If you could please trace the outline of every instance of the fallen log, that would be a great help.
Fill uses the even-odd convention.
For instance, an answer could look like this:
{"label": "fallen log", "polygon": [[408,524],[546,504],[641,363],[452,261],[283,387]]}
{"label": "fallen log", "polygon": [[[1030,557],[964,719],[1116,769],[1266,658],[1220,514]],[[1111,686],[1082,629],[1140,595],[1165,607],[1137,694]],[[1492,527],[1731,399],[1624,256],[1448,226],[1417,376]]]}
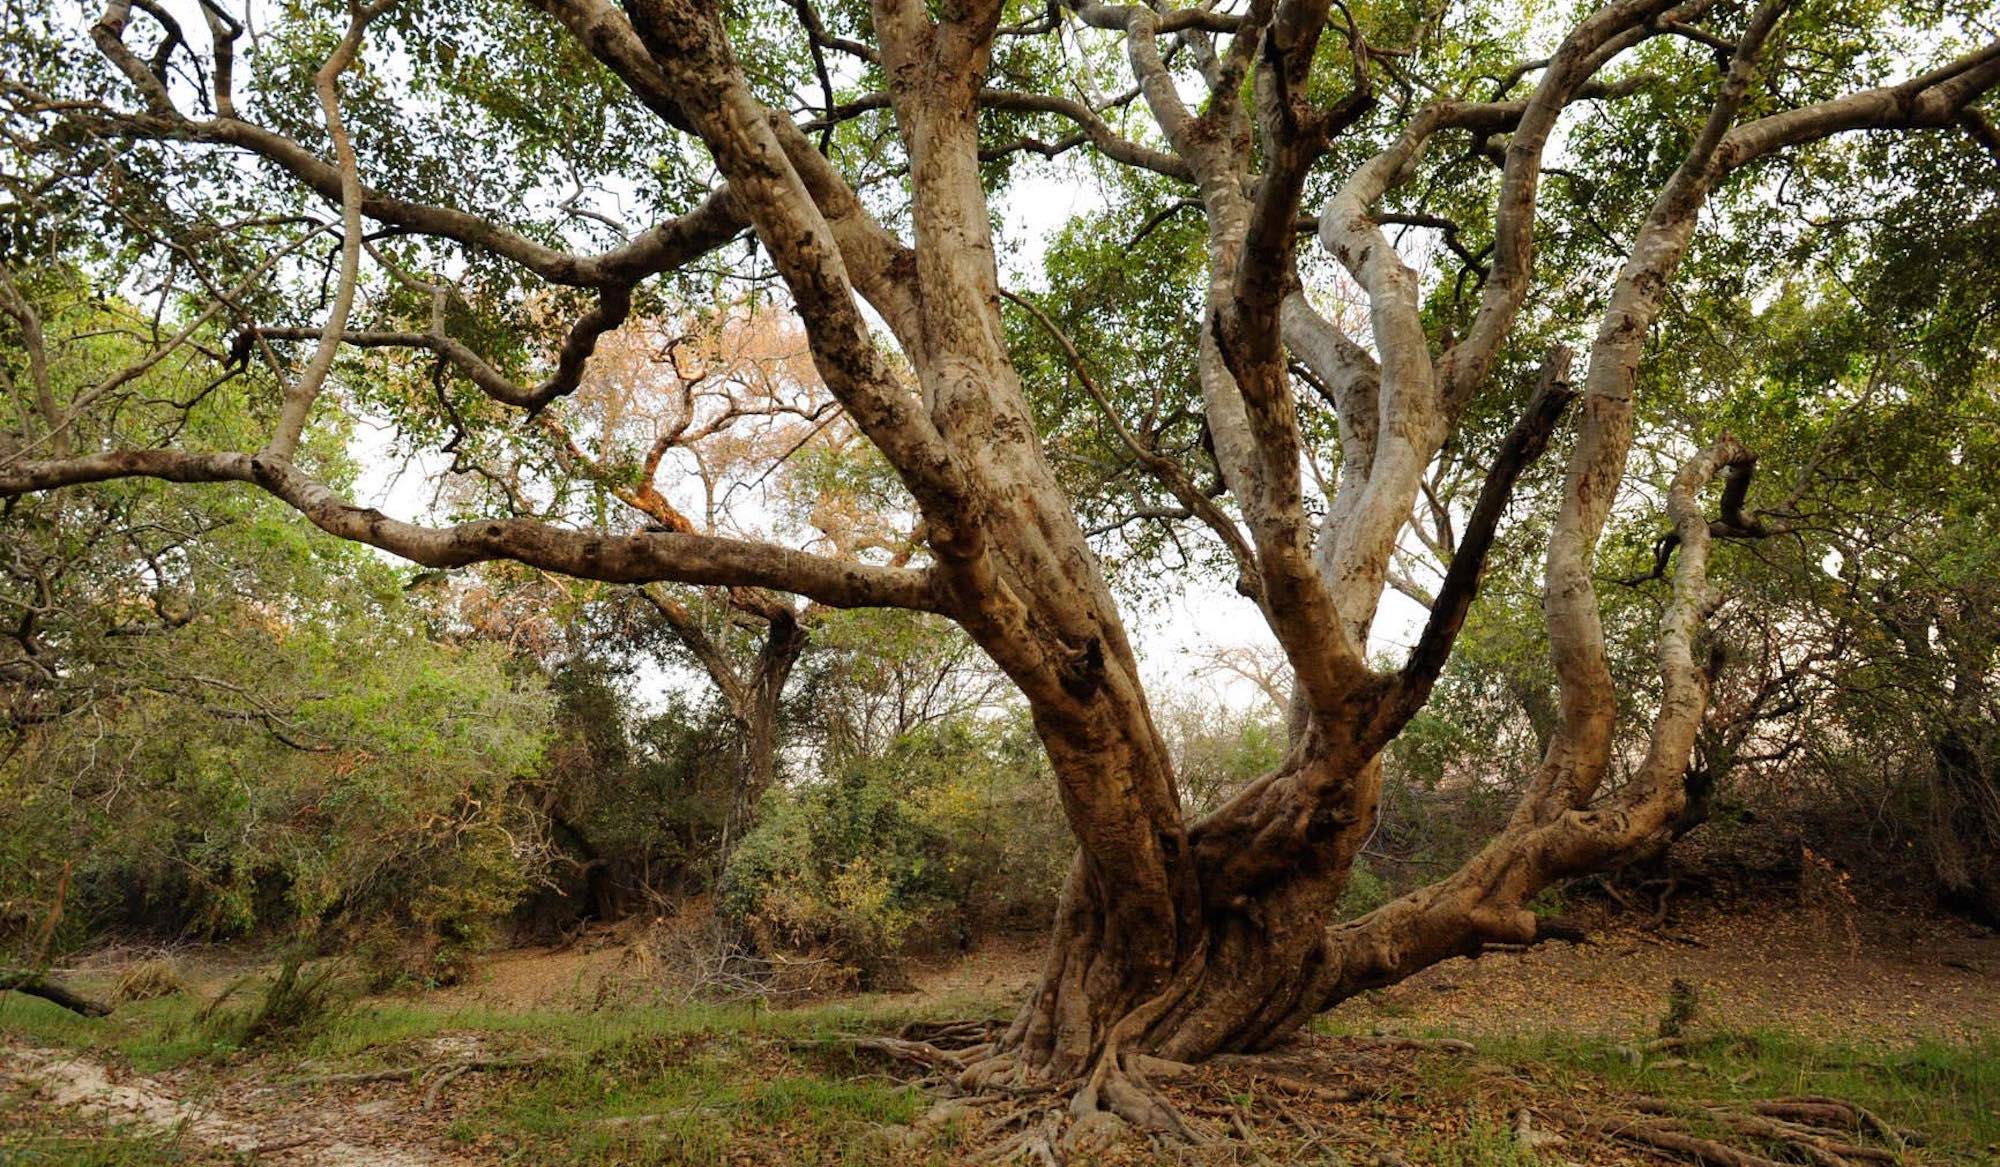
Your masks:
{"label": "fallen log", "polygon": [[110,1005],[82,995],[43,974],[21,970],[0,970],[0,991],[10,990],[41,998],[78,1014],[94,1017],[108,1016],[113,1010]]}

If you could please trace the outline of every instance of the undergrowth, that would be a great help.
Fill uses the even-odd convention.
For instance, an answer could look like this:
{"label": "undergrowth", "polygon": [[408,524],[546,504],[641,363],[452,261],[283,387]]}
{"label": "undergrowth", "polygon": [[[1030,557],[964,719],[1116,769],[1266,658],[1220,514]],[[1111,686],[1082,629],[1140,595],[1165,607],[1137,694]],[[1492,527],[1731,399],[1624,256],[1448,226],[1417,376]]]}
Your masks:
{"label": "undergrowth", "polygon": [[[423,1066],[435,1041],[473,1042],[484,1056],[521,1059],[524,1069],[459,1077],[438,1093],[438,1106],[416,1113],[424,1079],[380,1088],[410,1111],[430,1147],[452,1147],[472,1161],[565,1164],[920,1164],[953,1162],[956,1124],[915,1148],[904,1135],[933,1100],[841,1042],[842,1034],[891,1032],[908,1021],[1003,1011],[955,1000],[917,1007],[873,1001],[777,1011],[751,1005],[516,1010],[446,1009],[415,1000],[372,1000],[300,1016],[297,1030],[270,1032],[269,985],[245,994],[232,1025],[215,1024],[219,1009],[194,992],[127,1002],[109,1019],[85,1020],[28,997],[0,996],[0,1040],[77,1049],[148,1075],[170,1069],[177,1096],[386,1067]],[[1912,1164],[2000,1163],[2000,1037],[1961,1046],[1931,1042],[1900,1046],[1831,1043],[1785,1032],[1711,1033],[1696,1029],[1669,1052],[1645,1052],[1639,1042],[1564,1035],[1479,1039],[1477,1056],[1418,1055],[1414,1062],[1432,1121],[1417,1129],[1380,1130],[1412,1167],[1525,1167],[1562,1161],[1563,1151],[1540,1159],[1513,1136],[1516,1101],[1493,1083],[1510,1079],[1547,1097],[1643,1096],[1724,1101],[1820,1094],[1850,1099],[1930,1139]],[[0,1089],[0,1164],[130,1164],[231,1162],[178,1137],[103,1129],[93,1120],[40,1106],[19,1086]],[[1287,1130],[1278,1112],[1251,1097],[1236,1100],[1274,1153]],[[280,1007],[295,1003],[302,972],[275,993]],[[1325,1151],[1301,1149],[1294,1162],[1340,1162]]]}

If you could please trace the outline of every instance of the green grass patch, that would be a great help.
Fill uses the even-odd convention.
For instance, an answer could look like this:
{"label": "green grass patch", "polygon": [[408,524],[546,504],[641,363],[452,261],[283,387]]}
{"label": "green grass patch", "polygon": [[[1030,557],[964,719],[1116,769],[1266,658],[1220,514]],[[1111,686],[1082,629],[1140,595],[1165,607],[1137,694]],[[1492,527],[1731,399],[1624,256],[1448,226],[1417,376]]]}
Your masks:
{"label": "green grass patch", "polygon": [[47,1002],[17,994],[0,994],[0,1032],[40,1044],[120,1056],[138,1070],[150,1073],[196,1059],[234,1052],[237,1043],[204,1030],[198,1022],[203,1002],[180,995],[120,1005],[109,1018],[85,1018]]}
{"label": "green grass patch", "polygon": [[[33,998],[0,996],[0,1033],[40,1044],[72,1048],[149,1073],[179,1065],[181,1096],[249,1076],[265,1081],[378,1068],[449,1064],[433,1040],[471,1040],[483,1056],[544,1059],[530,1068],[461,1077],[444,1089],[447,1136],[482,1161],[563,1164],[728,1164],[746,1148],[757,1148],[758,1161],[821,1167],[911,1162],[894,1135],[924,1112],[929,1101],[838,1040],[843,1033],[892,1031],[904,1021],[979,1014],[991,1008],[869,1000],[778,1012],[756,1006],[621,1006],[594,1010],[446,1008],[406,999],[363,1001],[329,1015],[290,1042],[242,1046],[204,1019],[205,1001],[184,994],[125,1004],[109,1019],[80,1018]],[[2000,1038],[1959,1046],[1934,1041],[1896,1047],[1822,1042],[1788,1032],[1698,1033],[1676,1049],[1637,1056],[1617,1039],[1560,1035],[1475,1039],[1479,1055],[1419,1054],[1413,1064],[1441,1119],[1429,1129],[1404,1132],[1407,1162],[1434,1167],[1525,1167],[1540,1161],[1511,1135],[1509,1102],[1491,1093],[1491,1064],[1506,1064],[1558,1097],[1637,1095],[1722,1101],[1821,1094],[1853,1101],[1930,1140],[1913,1164],[2000,1163]],[[74,1119],[32,1117],[31,1101],[0,1093],[0,1164],[223,1163],[170,1136],[113,1131],[85,1139]],[[1254,1091],[1234,1101],[1254,1121],[1269,1117]],[[925,1153],[942,1163],[952,1154],[948,1135]],[[1336,1015],[1314,1027],[1338,1033],[1345,1026]]]}
{"label": "green grass patch", "polygon": [[[533,1161],[556,1163],[728,1163],[731,1147],[786,1148],[787,1161],[805,1164],[865,1163],[882,1127],[907,1125],[927,1103],[917,1091],[894,1083],[856,1076],[859,1067],[816,1068],[817,1059],[772,1042],[773,1028],[766,1022],[755,1027],[633,1032],[547,1072],[516,1075],[479,1097],[479,1118],[465,1126],[499,1132]],[[792,1023],[812,1026],[828,1019],[806,1017]]]}
{"label": "green grass patch", "polygon": [[1931,1159],[1941,1162],[1990,1162],[2000,1139],[2000,1037],[1963,1044],[1923,1041],[1908,1045],[1828,1043],[1781,1031],[1699,1034],[1677,1049],[1634,1057],[1629,1047],[1609,1039],[1556,1035],[1477,1041],[1484,1057],[1537,1068],[1555,1086],[1597,1081],[1625,1091],[1673,1099],[1744,1100],[1816,1095],[1836,1097],[1864,1106],[1894,1124],[1925,1134]]}

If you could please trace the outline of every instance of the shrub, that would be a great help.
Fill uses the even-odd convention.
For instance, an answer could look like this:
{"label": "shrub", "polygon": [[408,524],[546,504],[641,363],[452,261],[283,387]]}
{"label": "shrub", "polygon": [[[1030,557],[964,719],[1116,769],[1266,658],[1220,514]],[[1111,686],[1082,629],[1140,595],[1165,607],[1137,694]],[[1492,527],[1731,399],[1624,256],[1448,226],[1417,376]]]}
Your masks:
{"label": "shrub", "polygon": [[818,781],[768,796],[756,828],[739,845],[722,880],[721,909],[748,927],[762,946],[819,952],[852,967],[860,984],[873,988],[891,980],[906,948],[966,944],[980,927],[1025,919],[1044,924],[1070,851],[1037,750],[1017,726],[965,718],[905,734],[880,755],[847,760]]}
{"label": "shrub", "polygon": [[1389,883],[1371,870],[1364,860],[1357,859],[1350,870],[1348,881],[1341,894],[1338,911],[1342,919],[1352,919],[1368,913],[1388,902],[1393,894]]}
{"label": "shrub", "polygon": [[137,962],[127,967],[121,975],[112,992],[112,999],[118,1003],[144,1001],[186,993],[188,988],[176,962],[166,956]]}
{"label": "shrub", "polygon": [[[105,711],[102,722],[57,724],[0,765],[0,949],[33,951],[40,924],[60,907],[56,950],[82,943],[91,930],[216,939],[258,934],[317,935],[325,946],[344,945],[384,921],[423,939],[423,962],[411,974],[427,983],[449,980],[534,878],[541,861],[539,834],[522,810],[517,784],[536,762],[548,701],[539,686],[516,675],[502,651],[301,628],[271,638],[260,683],[304,693],[275,733],[254,718],[192,716],[180,699],[141,694]],[[69,882],[55,856],[77,856]]]}
{"label": "shrub", "polygon": [[819,951],[854,967],[864,988],[879,985],[892,971],[907,934],[917,922],[953,910],[951,889],[945,878],[948,840],[919,816],[903,771],[881,759],[854,764],[834,779],[766,798],[759,825],[738,848],[722,881],[722,907],[728,915],[748,925],[761,947]]}

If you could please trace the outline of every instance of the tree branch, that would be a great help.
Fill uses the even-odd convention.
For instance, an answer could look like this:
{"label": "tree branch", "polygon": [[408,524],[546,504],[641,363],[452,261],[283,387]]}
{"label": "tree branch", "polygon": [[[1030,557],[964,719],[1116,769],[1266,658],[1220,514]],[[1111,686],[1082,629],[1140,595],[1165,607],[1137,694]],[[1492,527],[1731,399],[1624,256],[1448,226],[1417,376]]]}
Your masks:
{"label": "tree branch", "polygon": [[238,482],[253,484],[285,502],[329,534],[382,549],[430,568],[448,568],[502,559],[581,578],[613,583],[675,582],[708,585],[765,587],[802,595],[836,607],[892,607],[949,614],[949,607],[928,571],[844,562],[767,543],[677,532],[616,536],[568,530],[527,519],[483,520],[436,528],[407,523],[345,501],[282,458],[236,453],[198,453],[173,450],[125,450],[48,462],[26,462],[0,471],[0,498],[99,481],[140,477],[187,483]]}
{"label": "tree branch", "polygon": [[1545,356],[1536,387],[1522,415],[1500,446],[1454,553],[1424,629],[1375,720],[1373,735],[1385,744],[1423,706],[1450,653],[1478,591],[1484,565],[1520,474],[1542,455],[1564,410],[1576,395],[1569,382],[1570,350],[1558,347]]}
{"label": "tree branch", "polygon": [[1062,350],[1076,378],[1120,440],[1137,462],[1158,480],[1183,506],[1185,515],[1163,512],[1138,517],[1198,517],[1219,539],[1235,560],[1238,570],[1237,590],[1252,599],[1262,603],[1262,586],[1255,553],[1236,522],[1191,480],[1179,462],[1160,454],[1132,433],[1119,416],[1107,395],[1091,375],[1074,343],[1036,303],[1004,289],[1002,295],[1029,313]]}

